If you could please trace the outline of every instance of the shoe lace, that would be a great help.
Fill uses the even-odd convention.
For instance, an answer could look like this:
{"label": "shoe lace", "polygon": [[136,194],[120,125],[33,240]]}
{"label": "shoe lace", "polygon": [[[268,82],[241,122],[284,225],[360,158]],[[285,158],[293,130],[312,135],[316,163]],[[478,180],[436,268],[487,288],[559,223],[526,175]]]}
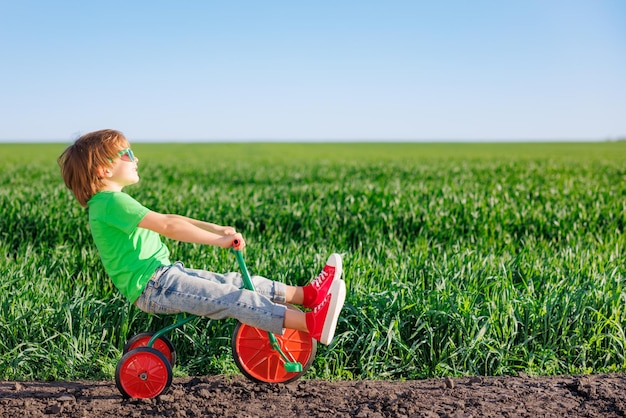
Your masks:
{"label": "shoe lace", "polygon": [[318,313],[321,309],[323,309],[330,299],[330,294],[323,299],[321,303],[314,307],[312,312],[314,314]]}
{"label": "shoe lace", "polygon": [[323,270],[322,270],[320,274],[314,279],[312,284],[317,288],[317,287],[321,286],[321,284],[325,279],[328,275],[328,273],[325,269]]}

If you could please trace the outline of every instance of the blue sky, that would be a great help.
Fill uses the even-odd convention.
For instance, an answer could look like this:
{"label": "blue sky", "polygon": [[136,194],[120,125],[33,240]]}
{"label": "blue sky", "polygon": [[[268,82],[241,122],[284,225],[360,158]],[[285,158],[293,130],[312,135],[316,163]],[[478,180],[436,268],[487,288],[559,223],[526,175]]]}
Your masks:
{"label": "blue sky", "polygon": [[563,0],[293,1],[60,1],[0,0],[0,140],[50,140],[66,142],[94,129],[113,128],[123,131],[131,141],[252,140],[414,140],[423,141],[466,140],[603,140],[626,136],[626,0]]}

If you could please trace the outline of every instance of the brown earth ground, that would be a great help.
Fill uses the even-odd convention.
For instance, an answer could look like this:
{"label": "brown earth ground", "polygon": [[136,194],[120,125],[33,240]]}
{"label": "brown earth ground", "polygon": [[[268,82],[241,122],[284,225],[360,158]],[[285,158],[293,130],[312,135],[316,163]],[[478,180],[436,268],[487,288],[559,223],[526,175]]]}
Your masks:
{"label": "brown earth ground", "polygon": [[123,399],[113,381],[35,382],[0,382],[0,417],[38,417],[43,416],[80,417],[135,417],[148,416],[171,417],[397,417],[618,417],[626,416],[626,374],[601,374],[585,376],[532,377],[481,377],[408,381],[342,381],[300,380],[284,385],[255,384],[241,376],[217,376],[190,378],[176,378],[168,391],[157,398],[146,400]]}

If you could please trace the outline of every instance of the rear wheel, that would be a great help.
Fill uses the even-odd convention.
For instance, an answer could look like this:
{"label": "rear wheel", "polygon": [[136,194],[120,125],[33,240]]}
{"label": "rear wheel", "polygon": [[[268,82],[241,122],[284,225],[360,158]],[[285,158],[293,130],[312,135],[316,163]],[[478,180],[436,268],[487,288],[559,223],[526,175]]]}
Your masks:
{"label": "rear wheel", "polygon": [[172,380],[172,371],[170,363],[163,353],[156,349],[151,347],[140,347],[127,352],[118,362],[115,374],[116,386],[122,395],[127,398],[153,398],[165,392],[171,384]]}
{"label": "rear wheel", "polygon": [[[152,347],[164,354],[173,368],[176,360],[176,354],[175,347],[167,337],[163,335],[157,338],[153,344]],[[135,335],[125,343],[123,353],[125,354],[134,349],[141,347],[146,347],[155,333],[153,332],[144,332]]]}

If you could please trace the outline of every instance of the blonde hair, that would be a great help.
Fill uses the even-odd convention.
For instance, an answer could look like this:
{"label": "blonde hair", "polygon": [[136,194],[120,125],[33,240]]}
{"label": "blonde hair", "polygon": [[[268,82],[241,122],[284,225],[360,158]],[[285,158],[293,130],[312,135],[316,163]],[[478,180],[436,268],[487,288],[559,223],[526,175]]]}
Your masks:
{"label": "blonde hair", "polygon": [[104,184],[98,173],[98,168],[112,166],[111,161],[117,157],[119,150],[129,146],[127,139],[120,131],[109,129],[90,132],[80,137],[61,154],[57,160],[60,167],[62,176],[66,186],[71,190],[81,206],[86,207],[88,202],[94,194],[101,190]]}

